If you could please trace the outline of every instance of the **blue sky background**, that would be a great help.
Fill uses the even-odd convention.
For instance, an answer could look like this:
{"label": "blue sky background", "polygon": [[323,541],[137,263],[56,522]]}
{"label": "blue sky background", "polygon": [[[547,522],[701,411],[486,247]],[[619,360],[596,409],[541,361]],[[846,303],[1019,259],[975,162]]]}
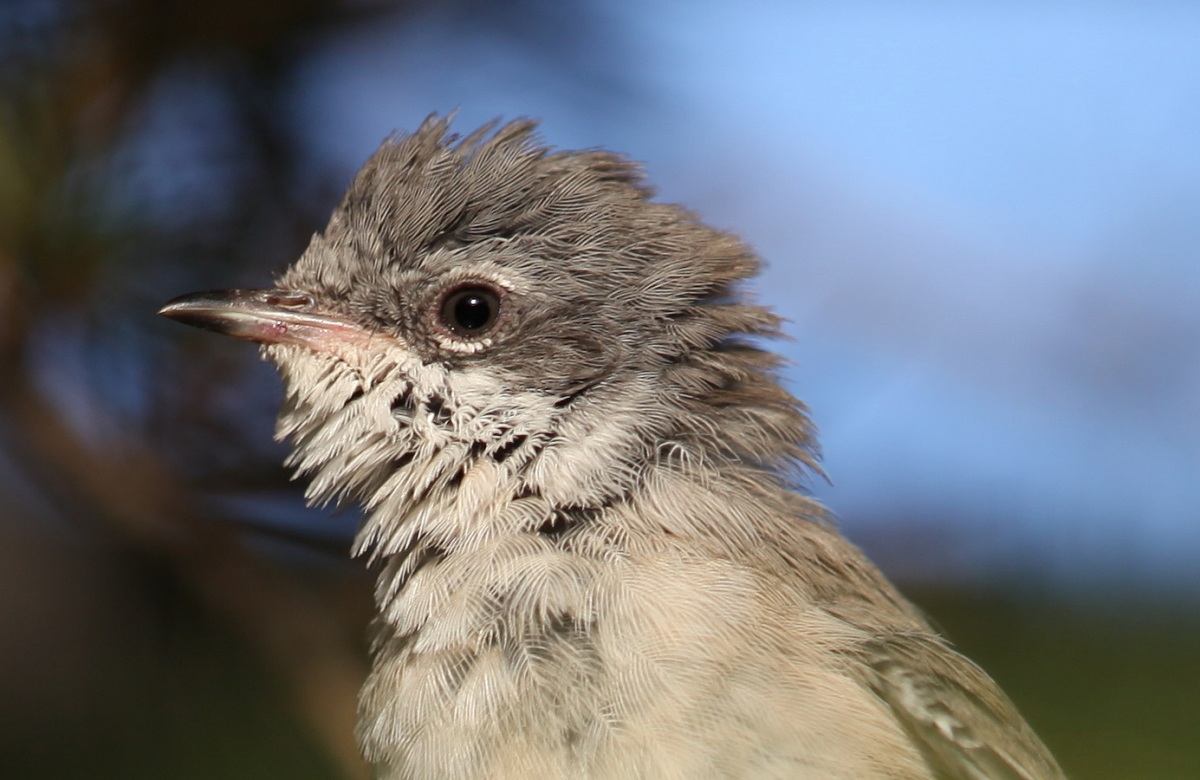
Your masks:
{"label": "blue sky background", "polygon": [[815,485],[851,534],[895,572],[917,578],[1015,578],[1058,588],[1145,587],[1200,594],[1200,5],[1188,3],[812,2],[758,1],[722,4],[629,1],[594,5],[595,45],[579,53],[595,78],[584,84],[499,38],[464,36],[433,9],[420,24],[352,31],[315,54],[294,87],[293,120],[318,158],[353,171],[389,131],[414,127],[428,112],[458,109],[460,130],[498,116],[539,116],[545,139],[561,147],[606,146],[644,161],[663,198],[687,204],[712,223],[743,235],[769,262],[755,293],[788,319],[788,384],[813,408],[833,485]]}

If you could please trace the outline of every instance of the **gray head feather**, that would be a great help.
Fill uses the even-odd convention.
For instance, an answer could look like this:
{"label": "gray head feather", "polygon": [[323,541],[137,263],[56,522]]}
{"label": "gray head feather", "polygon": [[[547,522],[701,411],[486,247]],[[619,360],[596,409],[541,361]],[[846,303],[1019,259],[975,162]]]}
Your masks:
{"label": "gray head feather", "polygon": [[[280,431],[297,439],[296,465],[317,475],[310,492],[318,499],[353,497],[376,507],[394,495],[409,511],[390,506],[383,524],[396,525],[442,485],[460,485],[479,462],[502,463],[518,494],[553,492],[553,504],[578,508],[602,504],[632,489],[656,462],[730,461],[788,478],[813,461],[813,438],[801,405],[775,381],[776,357],[744,341],[746,336],[774,333],[778,318],[745,301],[736,284],[757,271],[758,259],[734,237],[703,225],[681,207],[652,202],[637,165],[607,152],[554,152],[537,142],[531,122],[516,122],[460,138],[449,133],[445,119],[431,118],[414,135],[389,140],[367,161],[324,233],[279,281],[279,287],[309,294],[326,309],[407,345],[409,366],[392,365],[394,354],[371,366],[358,366],[289,345],[266,348],[293,381]],[[463,343],[448,337],[434,321],[439,298],[447,288],[478,280],[504,289],[503,320],[487,338]],[[591,449],[596,463],[571,477],[548,465],[558,450]],[[377,425],[381,392],[396,423],[383,438]],[[419,479],[398,480],[394,471],[426,469]],[[611,430],[613,419],[628,420],[627,431]],[[547,480],[559,483],[553,491],[538,490]]]}

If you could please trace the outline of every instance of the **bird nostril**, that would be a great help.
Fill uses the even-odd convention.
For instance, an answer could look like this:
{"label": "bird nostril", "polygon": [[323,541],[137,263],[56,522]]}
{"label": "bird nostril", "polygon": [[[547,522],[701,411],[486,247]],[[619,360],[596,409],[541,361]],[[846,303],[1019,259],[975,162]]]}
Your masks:
{"label": "bird nostril", "polygon": [[312,297],[304,293],[285,291],[270,291],[264,297],[264,302],[270,305],[293,309],[308,308],[312,303]]}

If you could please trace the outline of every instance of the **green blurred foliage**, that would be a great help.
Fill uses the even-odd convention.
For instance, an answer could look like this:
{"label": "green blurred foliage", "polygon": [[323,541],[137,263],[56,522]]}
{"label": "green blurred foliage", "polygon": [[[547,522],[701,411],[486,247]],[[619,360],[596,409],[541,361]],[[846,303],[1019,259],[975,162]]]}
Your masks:
{"label": "green blurred foliage", "polygon": [[958,647],[995,677],[1057,756],[1069,777],[1099,780],[1181,780],[1200,777],[1200,697],[1200,619],[1193,603],[1164,604],[1160,601],[1109,592],[1084,604],[1015,596],[1010,593],[952,590],[917,590],[911,594]]}

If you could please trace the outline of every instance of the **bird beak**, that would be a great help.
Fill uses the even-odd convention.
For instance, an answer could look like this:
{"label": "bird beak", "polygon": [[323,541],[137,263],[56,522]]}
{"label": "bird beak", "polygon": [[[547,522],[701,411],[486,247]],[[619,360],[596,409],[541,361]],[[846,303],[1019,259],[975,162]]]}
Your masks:
{"label": "bird beak", "polygon": [[188,325],[263,344],[298,344],[324,351],[334,344],[366,339],[368,334],[360,327],[348,320],[316,311],[310,296],[284,290],[224,290],[193,293],[174,298],[159,310],[158,314]]}

